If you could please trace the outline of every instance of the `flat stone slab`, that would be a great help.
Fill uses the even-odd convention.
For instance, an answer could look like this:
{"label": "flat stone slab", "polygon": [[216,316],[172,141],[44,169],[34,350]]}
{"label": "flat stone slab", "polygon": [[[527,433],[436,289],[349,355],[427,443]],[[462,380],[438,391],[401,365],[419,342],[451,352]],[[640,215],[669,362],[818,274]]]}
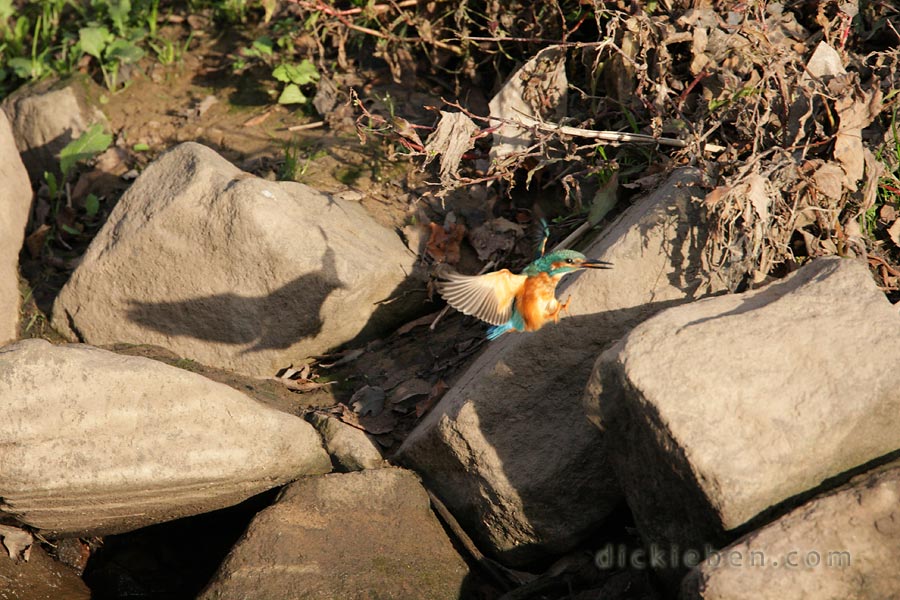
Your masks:
{"label": "flat stone slab", "polygon": [[[123,342],[163,346],[186,358],[252,376],[272,376],[279,369],[342,344],[376,334],[407,316],[410,303],[419,303],[421,295],[399,293],[410,282],[415,258],[395,233],[376,223],[359,204],[331,197],[299,183],[266,181],[243,172],[212,150],[197,143],[183,143],[152,162],[120,200],[54,303],[52,325],[69,340],[101,345]],[[404,298],[381,306],[377,303],[398,294]]]}
{"label": "flat stone slab", "polygon": [[331,600],[337,598],[348,600],[373,598],[451,600],[465,597],[466,565],[456,552],[431,510],[427,494],[413,473],[396,467],[307,478],[288,485],[274,504],[257,515],[200,597],[204,600],[221,600],[255,598],[295,598]]}
{"label": "flat stone slab", "polygon": [[766,510],[815,489],[830,479],[900,448],[900,401],[896,381],[896,351],[900,344],[900,315],[876,286],[864,262],[849,259],[819,258],[783,279],[756,291],[707,299],[667,310],[644,322],[599,358],[586,395],[587,411],[607,435],[611,457],[644,540],[668,547],[701,548],[708,543],[716,547],[733,539],[738,528],[746,528]]}
{"label": "flat stone slab", "polygon": [[842,489],[815,499],[770,524],[712,555],[684,579],[681,597],[685,600],[753,600],[768,598],[804,600],[814,598],[896,598],[900,587],[900,476],[900,464],[895,463],[858,477]]}
{"label": "flat stone slab", "polygon": [[87,536],[123,532],[151,524],[218,509],[304,475],[330,472],[331,462],[312,426],[301,419],[260,404],[236,390],[193,373],[145,358],[124,356],[85,345],[54,346],[43,340],[26,340],[0,349],[0,511],[51,536]]}
{"label": "flat stone slab", "polygon": [[572,296],[571,315],[532,334],[508,334],[491,343],[427,417],[412,432],[395,457],[402,464],[417,471],[479,543],[482,550],[515,567],[571,549],[592,532],[623,498],[606,453],[603,436],[585,420],[581,397],[597,355],[642,320],[665,307],[684,302],[702,292],[703,272],[697,248],[702,246],[701,218],[694,197],[702,197],[697,170],[685,169],[675,172],[661,187],[629,208],[585,252],[589,257],[614,262],[613,270],[585,273],[564,279],[558,297]]}

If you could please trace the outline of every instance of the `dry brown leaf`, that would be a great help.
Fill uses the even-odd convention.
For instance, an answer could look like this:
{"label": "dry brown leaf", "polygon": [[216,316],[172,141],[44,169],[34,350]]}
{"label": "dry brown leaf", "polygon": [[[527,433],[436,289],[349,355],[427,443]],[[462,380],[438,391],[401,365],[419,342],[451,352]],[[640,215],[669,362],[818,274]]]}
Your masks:
{"label": "dry brown leaf", "polygon": [[449,388],[449,386],[440,378],[433,386],[427,398],[421,401],[416,404],[416,417],[420,418],[427,412],[442,398]]}
{"label": "dry brown leaf", "polygon": [[[862,129],[869,126],[882,110],[882,95],[879,88],[861,90],[848,81],[842,91],[845,92],[836,99],[835,105],[840,122],[835,141],[833,154],[835,159],[839,161],[846,174],[845,187],[852,191],[856,191],[858,181],[863,178],[865,161],[864,150],[862,142]],[[829,86],[830,90],[836,86]]]}
{"label": "dry brown leaf", "polygon": [[33,538],[31,534],[21,529],[12,526],[0,525],[0,539],[10,558],[16,561],[21,560],[27,562],[30,557],[30,550],[33,543]]}
{"label": "dry brown leaf", "polygon": [[330,358],[336,356],[340,357],[336,361],[329,363],[319,363],[320,367],[328,369],[347,364],[356,360],[367,351],[363,348],[359,348],[346,351],[333,355],[316,357],[320,360],[326,358]]}
{"label": "dry brown leaf", "polygon": [[394,116],[392,120],[392,124],[395,132],[399,135],[415,145],[415,146],[421,149],[423,145],[414,125],[404,118],[398,116]]}
{"label": "dry brown leaf", "polygon": [[403,382],[394,389],[391,395],[391,404],[399,404],[405,401],[418,396],[427,396],[433,387],[426,380],[419,378],[414,378]]}
{"label": "dry brown leaf", "polygon": [[366,385],[361,388],[354,393],[350,400],[350,405],[356,413],[361,416],[377,416],[383,412],[386,395],[383,389],[379,387]]}
{"label": "dry brown leaf", "polygon": [[522,226],[501,217],[487,221],[469,232],[469,239],[481,260],[486,261],[498,254],[507,252],[513,248],[517,239],[523,235],[524,230]]}
{"label": "dry brown leaf", "polygon": [[426,253],[430,256],[437,262],[443,262],[452,265],[458,264],[460,258],[460,244],[465,234],[466,230],[462,224],[458,223],[451,224],[446,228],[433,222],[429,224],[430,234],[429,240],[426,244]]}
{"label": "dry brown leaf", "polygon": [[834,200],[840,200],[844,189],[843,185],[845,174],[842,168],[836,164],[828,162],[824,164],[816,170],[812,177],[815,183],[816,189],[827,197]]}
{"label": "dry brown leaf", "polygon": [[289,389],[295,391],[303,393],[317,390],[332,385],[338,382],[317,382],[306,380],[282,380],[282,384]]}
{"label": "dry brown leaf", "polygon": [[396,414],[390,410],[384,410],[379,414],[374,416],[364,415],[360,415],[358,419],[360,426],[367,432],[373,435],[378,435],[391,432],[396,426],[397,420]]}
{"label": "dry brown leaf", "polygon": [[893,223],[888,229],[887,232],[890,238],[894,244],[898,247],[900,247],[900,219],[896,219]]}
{"label": "dry brown leaf", "polygon": [[291,390],[303,393],[317,390],[336,383],[337,382],[316,382],[311,379],[314,375],[310,364],[304,364],[298,369],[293,368],[293,364],[286,368],[276,377],[272,378]]}
{"label": "dry brown leaf", "polygon": [[77,181],[72,189],[71,196],[74,200],[78,200],[84,198],[97,181],[104,177],[105,173],[98,170],[93,170],[82,173],[79,177]]}
{"label": "dry brown leaf", "polygon": [[320,115],[326,115],[332,111],[338,104],[338,87],[331,78],[323,75],[320,79],[317,85],[317,90],[313,100],[313,106]]}
{"label": "dry brown leaf", "polygon": [[708,33],[705,27],[695,27],[693,31],[691,52],[693,57],[690,67],[692,75],[697,75],[702,72],[705,67],[710,63],[710,59],[705,53],[709,40]]}
{"label": "dry brown leaf", "polygon": [[540,121],[549,120],[559,122],[565,117],[568,83],[565,71],[565,48],[561,46],[550,46],[541,50],[512,75],[489,103],[492,127],[495,127],[490,155],[492,161],[523,151],[533,143],[534,137],[530,127],[517,125],[503,121],[516,121],[526,117]]}
{"label": "dry brown leaf", "polygon": [[880,160],[867,148],[864,149],[865,178],[859,212],[861,214],[867,211],[875,205],[877,199],[880,181],[886,170],[885,164]]}
{"label": "dry brown leaf", "polygon": [[618,200],[619,182],[618,171],[615,171],[610,179],[595,192],[588,215],[588,220],[591,225],[597,225],[615,206]]}
{"label": "dry brown leaf", "polygon": [[420,326],[428,325],[439,315],[441,311],[437,311],[423,316],[407,323],[403,325],[396,330],[396,335],[404,335],[408,333],[413,329]]}
{"label": "dry brown leaf", "polygon": [[43,223],[33,232],[26,238],[25,243],[31,257],[34,258],[38,258],[42,253],[47,236],[51,229],[50,225]]}
{"label": "dry brown leaf", "polygon": [[104,173],[119,177],[128,171],[128,152],[122,148],[114,146],[101,153],[95,160],[95,169]]}
{"label": "dry brown leaf", "polygon": [[446,186],[450,186],[457,176],[460,162],[464,154],[474,147],[475,134],[479,131],[478,126],[467,116],[460,112],[453,113],[441,111],[441,119],[433,132],[427,139],[425,146],[425,164],[431,162],[437,155],[441,155],[439,172],[441,183]]}
{"label": "dry brown leaf", "polygon": [[713,210],[726,196],[730,192],[731,188],[728,186],[718,186],[707,194],[704,200],[704,204],[707,210]]}
{"label": "dry brown leaf", "polygon": [[800,83],[804,83],[808,81],[812,78],[835,77],[846,73],[839,53],[833,48],[822,40],[818,45],[808,61],[805,69],[803,73],[800,77]]}
{"label": "dry brown leaf", "polygon": [[263,123],[274,113],[272,109],[266,111],[259,115],[252,117],[243,123],[243,127],[247,128],[254,127]]}

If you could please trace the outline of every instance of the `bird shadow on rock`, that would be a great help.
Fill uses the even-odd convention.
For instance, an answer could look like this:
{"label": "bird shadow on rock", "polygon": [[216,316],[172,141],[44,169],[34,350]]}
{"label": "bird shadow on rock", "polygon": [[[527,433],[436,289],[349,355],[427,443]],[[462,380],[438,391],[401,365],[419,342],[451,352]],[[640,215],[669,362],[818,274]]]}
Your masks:
{"label": "bird shadow on rock", "polygon": [[321,309],[330,294],[344,286],[337,273],[334,250],[327,245],[319,269],[300,276],[268,294],[258,296],[224,293],[171,302],[143,302],[131,299],[127,312],[130,320],[152,330],[168,335],[189,337],[212,342],[236,345],[253,344],[241,353],[288,348],[302,339],[317,336],[323,328]]}

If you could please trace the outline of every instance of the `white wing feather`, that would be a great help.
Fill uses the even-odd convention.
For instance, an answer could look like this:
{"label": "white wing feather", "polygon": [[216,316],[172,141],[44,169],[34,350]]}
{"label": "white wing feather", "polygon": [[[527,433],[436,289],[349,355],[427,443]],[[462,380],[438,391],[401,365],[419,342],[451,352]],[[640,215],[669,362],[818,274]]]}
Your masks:
{"label": "white wing feather", "polygon": [[515,297],[527,278],[525,275],[515,275],[506,269],[482,275],[470,276],[454,273],[450,273],[444,276],[444,280],[438,282],[438,290],[442,297],[455,309],[467,315],[474,316],[493,325],[505,324],[510,318]]}

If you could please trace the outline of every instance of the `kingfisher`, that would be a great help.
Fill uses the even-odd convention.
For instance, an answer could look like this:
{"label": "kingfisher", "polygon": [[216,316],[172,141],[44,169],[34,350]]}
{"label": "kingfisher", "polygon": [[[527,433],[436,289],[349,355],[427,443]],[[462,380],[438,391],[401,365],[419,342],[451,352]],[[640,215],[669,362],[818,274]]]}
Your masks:
{"label": "kingfisher", "polygon": [[563,303],[558,302],[555,294],[557,285],[563,276],[576,271],[589,268],[608,269],[613,265],[605,261],[589,259],[581,253],[571,250],[558,250],[538,257],[517,275],[506,269],[480,275],[468,276],[453,272],[443,275],[443,280],[437,283],[437,288],[442,297],[453,307],[464,314],[476,317],[492,325],[488,330],[486,338],[493,340],[508,332],[536,331],[551,319],[558,324],[561,311],[567,311],[572,296]]}

